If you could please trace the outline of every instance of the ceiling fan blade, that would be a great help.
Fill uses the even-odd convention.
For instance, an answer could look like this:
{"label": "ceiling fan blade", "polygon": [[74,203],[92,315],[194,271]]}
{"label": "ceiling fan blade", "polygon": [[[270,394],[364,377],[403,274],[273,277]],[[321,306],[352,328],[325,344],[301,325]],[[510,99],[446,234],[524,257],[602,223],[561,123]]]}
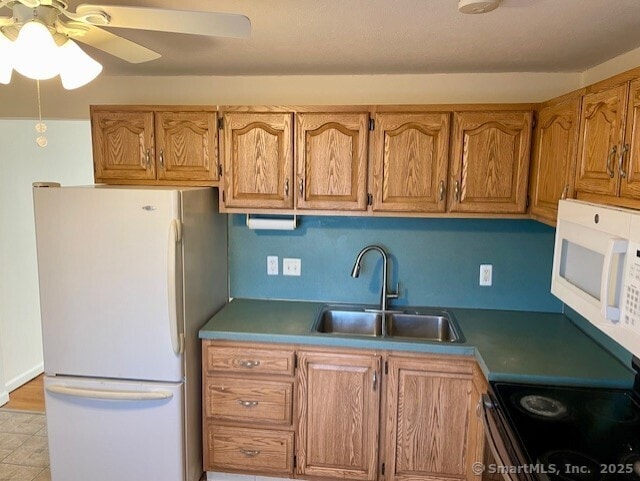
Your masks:
{"label": "ceiling fan blade", "polygon": [[224,37],[249,38],[251,33],[251,23],[248,17],[239,14],[174,10],[139,7],[103,5],[94,5],[82,4],[76,10],[76,16],[85,16],[86,20],[91,23],[93,17],[92,13],[103,10],[109,17],[108,27],[114,27],[181,33]]}
{"label": "ceiling fan blade", "polygon": [[74,37],[74,40],[81,42],[106,52],[130,63],[142,63],[160,58],[162,55],[143,46],[94,26],[93,26],[82,36]]}

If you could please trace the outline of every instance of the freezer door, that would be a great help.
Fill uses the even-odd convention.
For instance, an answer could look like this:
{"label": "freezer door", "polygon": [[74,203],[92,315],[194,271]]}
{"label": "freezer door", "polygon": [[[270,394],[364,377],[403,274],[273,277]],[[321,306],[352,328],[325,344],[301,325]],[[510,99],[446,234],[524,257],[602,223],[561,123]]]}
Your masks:
{"label": "freezer door", "polygon": [[45,397],[52,481],[76,481],[81,480],[104,481],[138,481],[142,480],[165,481],[184,481],[183,402],[183,385],[179,383],[130,382],[52,377],[45,377]]}
{"label": "freezer door", "polygon": [[135,188],[70,187],[66,188],[34,188],[34,195],[45,373],[91,377],[152,380],[178,382],[183,379],[182,355],[181,250],[179,245],[180,227],[180,192],[176,190],[162,190]]}

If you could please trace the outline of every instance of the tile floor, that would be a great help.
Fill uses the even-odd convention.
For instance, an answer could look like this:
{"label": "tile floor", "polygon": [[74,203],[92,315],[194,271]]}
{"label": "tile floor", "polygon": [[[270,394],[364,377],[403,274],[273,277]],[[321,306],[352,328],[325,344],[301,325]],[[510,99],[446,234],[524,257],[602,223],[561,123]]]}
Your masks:
{"label": "tile floor", "polygon": [[50,481],[49,460],[47,442],[46,422],[44,413],[39,413],[24,411],[16,411],[3,408],[0,412],[0,481]]}

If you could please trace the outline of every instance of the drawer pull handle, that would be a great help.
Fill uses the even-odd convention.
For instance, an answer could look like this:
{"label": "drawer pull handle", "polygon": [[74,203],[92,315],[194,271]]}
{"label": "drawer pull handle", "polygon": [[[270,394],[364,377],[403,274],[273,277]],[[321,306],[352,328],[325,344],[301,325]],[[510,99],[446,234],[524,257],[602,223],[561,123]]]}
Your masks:
{"label": "drawer pull handle", "polygon": [[240,448],[240,452],[244,455],[248,457],[254,457],[259,455],[261,451],[259,450],[250,450],[242,448]]}
{"label": "drawer pull handle", "polygon": [[258,367],[260,365],[260,361],[256,360],[241,360],[237,362],[241,367],[250,368]]}
{"label": "drawer pull handle", "polygon": [[252,400],[253,401],[238,400],[238,404],[239,404],[244,407],[249,408],[257,406],[259,403],[258,401]]}

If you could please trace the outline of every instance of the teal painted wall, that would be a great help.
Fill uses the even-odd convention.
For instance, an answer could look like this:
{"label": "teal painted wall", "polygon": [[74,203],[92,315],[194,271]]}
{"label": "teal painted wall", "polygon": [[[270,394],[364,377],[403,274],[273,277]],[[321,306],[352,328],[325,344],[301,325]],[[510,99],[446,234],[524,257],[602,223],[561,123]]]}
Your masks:
{"label": "teal painted wall", "polygon": [[[379,244],[387,249],[391,258],[391,283],[401,282],[401,297],[394,305],[420,305],[562,312],[562,304],[550,294],[550,278],[555,229],[537,222],[526,220],[375,218],[303,216],[299,220],[299,227],[294,231],[256,231],[246,228],[244,215],[231,215],[229,219],[230,292],[232,297],[330,301],[378,304],[382,262],[381,257],[375,252],[368,253],[363,260],[360,278],[354,279],[349,275],[357,253],[367,244]],[[302,262],[301,277],[282,276],[282,257],[300,258]],[[479,287],[479,266],[484,263],[493,264],[493,287]],[[266,258],[269,254],[279,256],[280,276],[266,276]]]}
{"label": "teal painted wall", "polygon": [[630,367],[632,355],[629,351],[610,338],[579,314],[568,306],[564,305],[564,314],[580,329],[588,335],[620,361],[625,367]]}

